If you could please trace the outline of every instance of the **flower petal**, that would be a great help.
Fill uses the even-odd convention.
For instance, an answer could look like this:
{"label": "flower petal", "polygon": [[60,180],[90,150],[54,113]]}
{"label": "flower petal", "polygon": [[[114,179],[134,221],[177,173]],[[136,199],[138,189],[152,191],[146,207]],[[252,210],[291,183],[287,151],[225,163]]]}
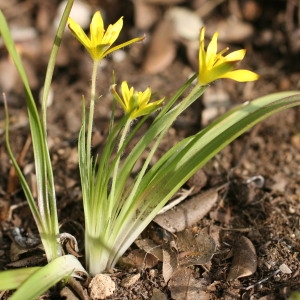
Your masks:
{"label": "flower petal", "polygon": [[127,113],[129,112],[131,108],[130,107],[130,102],[134,92],[134,90],[132,87],[129,91],[128,83],[125,81],[123,81],[121,85],[121,91],[123,99],[123,105],[122,105],[125,112]]}
{"label": "flower petal", "polygon": [[100,11],[97,11],[93,16],[90,26],[90,31],[91,41],[92,47],[96,48],[97,46],[98,45],[102,43],[102,41],[104,33],[104,25],[102,17]]}
{"label": "flower petal", "polygon": [[91,45],[90,39],[87,36],[79,24],[75,22],[72,18],[69,17],[68,20],[68,26],[70,30],[74,36],[87,50],[90,49]]}
{"label": "flower petal", "polygon": [[151,90],[152,89],[148,88],[144,91],[135,91],[133,87],[129,88],[127,82],[123,81],[121,85],[121,91],[123,99],[121,100],[119,96],[114,89],[115,88],[111,89],[113,94],[116,99],[121,105],[124,110],[125,114],[128,114],[130,119],[134,119],[141,116],[149,114],[155,111],[161,104],[164,100],[164,98],[151,103],[149,103],[151,96]]}
{"label": "flower petal", "polygon": [[204,41],[205,31],[205,27],[202,27],[201,31],[200,32],[200,37],[199,54],[199,74],[205,72],[206,68],[206,53],[204,47]]}
{"label": "flower petal", "polygon": [[150,101],[151,93],[151,89],[148,87],[145,91],[140,93],[139,97],[138,101],[139,99],[138,103],[140,107],[146,106],[149,101]]}
{"label": "flower petal", "polygon": [[123,17],[121,17],[116,23],[112,25],[112,24],[108,26],[108,27],[106,30],[102,40],[102,44],[107,44],[111,45],[115,42],[119,35],[122,29],[123,25]]}
{"label": "flower petal", "polygon": [[82,28],[73,20],[69,17],[69,27],[71,31],[76,38],[87,50],[94,61],[98,61],[102,59],[110,53],[133,43],[138,42],[144,39],[144,37],[135,38],[120,45],[111,48],[111,45],[115,42],[118,37],[123,26],[123,16],[113,25],[109,25],[105,32],[103,19],[99,10],[93,16],[90,26],[90,38],[88,38]]}
{"label": "flower petal", "polygon": [[135,110],[131,116],[132,119],[134,119],[138,117],[151,114],[153,112],[158,109],[160,105],[161,105],[165,98],[163,98],[161,99],[156,101],[148,104],[140,109]]}
{"label": "flower petal", "polygon": [[217,42],[218,34],[217,32],[213,35],[212,39],[207,48],[206,56],[206,60],[207,68],[212,68],[215,62],[215,60],[217,52]]}
{"label": "flower petal", "polygon": [[111,92],[115,99],[117,100],[124,110],[125,112],[126,110],[126,109],[123,98],[120,97],[115,88],[116,84],[113,84],[110,89]]}
{"label": "flower petal", "polygon": [[224,56],[225,52],[227,52],[228,48],[224,49],[217,53],[217,43],[218,33],[216,32],[213,36],[207,48],[207,51],[205,51],[205,45],[204,41],[205,35],[205,28],[203,27],[200,32],[199,62],[199,68],[198,83],[201,85],[206,85],[220,78],[230,78],[234,80],[242,82],[256,80],[260,77],[256,73],[246,70],[238,70],[234,71],[235,63],[241,61],[244,57],[246,53],[246,49],[241,49],[228,54],[229,55]]}
{"label": "flower petal", "polygon": [[106,51],[105,52],[105,56],[112,52],[116,51],[117,50],[125,47],[131,44],[142,41],[145,39],[145,36],[141,37],[135,38],[121,44],[111,48]]}
{"label": "flower petal", "polygon": [[225,61],[232,61],[230,62],[241,61],[243,59],[246,53],[246,50],[244,49],[239,49],[241,50],[234,51],[225,56]]}
{"label": "flower petal", "polygon": [[220,78],[227,78],[232,79],[239,82],[255,81],[256,80],[259,78],[259,75],[251,71],[240,69],[242,70],[237,70],[225,73],[225,74],[219,77]]}

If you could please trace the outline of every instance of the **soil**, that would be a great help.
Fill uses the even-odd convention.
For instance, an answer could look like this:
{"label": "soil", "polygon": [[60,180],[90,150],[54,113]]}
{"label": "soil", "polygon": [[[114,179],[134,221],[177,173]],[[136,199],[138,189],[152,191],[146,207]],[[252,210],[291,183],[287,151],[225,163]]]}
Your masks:
{"label": "soil", "polygon": [[[182,285],[186,292],[183,296],[175,289],[180,273],[166,282],[163,271],[164,261],[158,261],[147,268],[140,268],[138,263],[131,265],[121,264],[109,272],[117,287],[111,299],[287,299],[292,292],[300,289],[300,109],[294,108],[272,116],[243,135],[222,151],[203,168],[204,183],[200,193],[225,185],[218,193],[218,199],[204,217],[187,230],[194,233],[205,229],[214,240],[217,247],[211,259],[203,264],[190,265],[180,270],[194,280]],[[92,12],[101,9],[104,15],[106,24],[115,22],[120,16],[124,16],[124,29],[120,38],[121,41],[146,33],[147,38],[145,42],[128,47],[110,56],[102,62],[98,78],[98,93],[102,96],[96,104],[93,152],[99,154],[109,125],[111,96],[109,92],[113,69],[118,83],[125,79],[139,91],[149,86],[158,98],[171,96],[197,69],[197,54],[188,38],[183,38],[171,25],[160,41],[157,33],[169,10],[175,7],[185,8],[200,17],[207,28],[208,36],[216,30],[220,31],[220,47],[229,46],[231,50],[247,48],[247,56],[240,66],[260,73],[260,80],[250,83],[239,83],[228,80],[220,80],[212,84],[206,94],[176,122],[162,144],[160,151],[167,149],[175,142],[200,130],[223,112],[237,104],[274,92],[300,89],[300,67],[299,2],[292,0],[280,1],[236,0],[210,1],[206,0],[176,1],[158,0],[154,1],[88,0],[84,2]],[[84,255],[82,234],[84,225],[77,160],[77,138],[81,122],[81,97],[89,94],[91,62],[82,48],[72,36],[66,32],[60,51],[52,85],[53,101],[48,110],[49,142],[57,190],[59,219],[63,230],[76,236],[80,247],[80,254]],[[0,102],[0,213],[1,222],[0,239],[0,270],[31,265],[42,265],[45,261],[40,248],[32,247],[22,252],[15,250],[16,230],[24,237],[36,237],[37,232],[5,147],[3,98]],[[0,0],[0,7],[12,27],[26,29],[16,38],[34,93],[37,98],[42,87],[48,56],[53,38],[53,23],[60,1],[13,0],[8,2]],[[0,44],[0,85],[8,100],[11,125],[10,129],[11,145],[29,182],[34,182],[34,171],[26,106],[21,83],[2,44]],[[81,285],[82,295],[72,282],[67,287],[76,295],[65,294],[59,289],[49,291],[42,299],[89,299],[88,282]],[[143,233],[143,238],[153,238],[161,229],[154,223]],[[251,255],[258,267],[253,270],[243,262]],[[125,285],[122,279],[139,274],[133,283]],[[133,245],[125,255],[136,255],[137,246]],[[0,292],[0,299],[7,299],[9,292]],[[232,268],[240,269],[235,274],[231,273]],[[136,4],[146,2],[141,8]],[[196,296],[193,287],[199,292]]]}

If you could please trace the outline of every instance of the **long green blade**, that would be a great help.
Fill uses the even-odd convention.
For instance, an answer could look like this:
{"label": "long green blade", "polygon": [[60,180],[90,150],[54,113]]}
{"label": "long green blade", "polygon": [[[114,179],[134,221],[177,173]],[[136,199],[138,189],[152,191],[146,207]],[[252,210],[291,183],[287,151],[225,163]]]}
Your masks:
{"label": "long green blade", "polygon": [[141,155],[146,148],[161,134],[169,129],[177,117],[182,112],[202,95],[206,88],[207,87],[195,87],[191,92],[183,105],[182,106],[182,102],[171,108],[174,103],[191,84],[195,77],[194,75],[192,78],[188,80],[160,112],[151,126],[141,138],[135,146],[131,152],[130,156],[126,159],[120,171],[120,175],[118,179],[118,185],[116,194],[120,194],[124,189],[126,181],[134,165]]}
{"label": "long green blade", "polygon": [[48,264],[44,267],[40,268],[24,281],[10,299],[13,300],[31,300],[37,298],[44,293],[50,288],[59,282],[63,280],[68,280],[72,273],[76,271],[86,273],[85,271],[79,262],[74,256],[70,255],[66,255],[57,258],[53,260]]}
{"label": "long green blade", "polygon": [[293,107],[300,105],[300,92],[282,92],[262,97],[233,109],[202,131],[195,135],[184,140],[170,150],[150,172],[146,181],[150,179],[152,187],[161,182],[167,183],[166,189],[175,190],[178,188],[201,167],[216,154],[240,135],[256,124],[274,113]]}
{"label": "long green blade", "polygon": [[28,277],[41,268],[42,267],[34,267],[30,268],[22,269],[17,269],[5,271],[0,272],[0,291],[17,289]]}
{"label": "long green blade", "polygon": [[[8,121],[6,124],[6,142],[8,151],[21,182],[27,200],[38,227],[48,260],[49,261],[58,256],[61,255],[61,251],[58,239],[56,237],[59,232],[53,174],[49,151],[47,143],[46,122],[46,105],[54,68],[55,60],[63,32],[74,0],[68,0],[67,4],[58,29],[54,42],[49,61],[46,76],[44,88],[42,110],[42,119],[40,118],[25,71],[11,35],[8,25],[2,11],[0,11],[0,31],[5,45],[16,67],[24,85],[33,147],[37,184],[38,198],[37,196],[38,204],[35,203],[31,192],[12,152],[9,145],[8,130]],[[8,119],[7,107],[6,109],[6,116]]]}
{"label": "long green blade", "polygon": [[[46,194],[46,173],[44,162],[44,147],[43,142],[44,138],[38,113],[32,93],[29,84],[28,80],[19,55],[17,51],[9,30],[8,26],[2,11],[0,11],[0,27],[1,35],[3,39],[5,45],[10,55],[13,60],[16,67],[22,80],[25,90],[27,105],[29,116],[33,144],[35,155],[35,161],[36,171],[38,175],[38,181],[39,189],[38,187],[39,198],[44,198]],[[35,207],[36,205],[32,199],[32,197],[26,197],[31,207]],[[39,217],[35,215],[36,220],[42,220],[43,215]],[[21,173],[19,173],[20,179],[21,177]],[[39,227],[42,227],[41,223]],[[35,208],[35,213],[37,210]]]}
{"label": "long green blade", "polygon": [[140,184],[140,188],[135,201],[136,205],[131,207],[124,220],[119,220],[122,224],[122,228],[119,223],[115,228],[121,228],[116,239],[117,242],[115,256],[112,260],[113,265],[124,252],[156,215],[162,207],[191,176],[217,153],[240,135],[259,122],[271,115],[282,110],[300,105],[300,92],[284,92],[262,97],[233,109],[221,117],[205,129],[197,134],[183,140],[165,154],[144,177]]}

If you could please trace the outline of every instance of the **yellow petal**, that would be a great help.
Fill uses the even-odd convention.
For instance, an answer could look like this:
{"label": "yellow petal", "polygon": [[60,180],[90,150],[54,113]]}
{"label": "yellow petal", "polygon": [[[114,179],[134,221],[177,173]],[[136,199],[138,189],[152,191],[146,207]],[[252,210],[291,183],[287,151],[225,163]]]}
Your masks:
{"label": "yellow petal", "polygon": [[247,70],[236,70],[224,74],[218,78],[227,78],[232,79],[239,82],[255,81],[256,80],[259,78],[259,75],[251,71]]}
{"label": "yellow petal", "polygon": [[218,34],[217,32],[213,35],[212,39],[207,48],[206,57],[206,63],[208,68],[212,68],[213,64],[214,64],[217,52],[217,42]]}
{"label": "yellow petal", "polygon": [[225,61],[233,61],[231,62],[237,61],[241,61],[244,57],[246,53],[246,50],[244,49],[239,49],[241,50],[234,51],[225,56]]}
{"label": "yellow petal", "polygon": [[246,49],[241,49],[228,54],[229,55],[224,56],[225,52],[228,52],[228,47],[217,53],[217,44],[218,32],[214,33],[212,39],[207,48],[207,51],[205,51],[205,45],[204,41],[205,35],[205,28],[203,27],[200,32],[199,62],[199,68],[198,83],[201,85],[206,85],[220,78],[229,78],[240,82],[257,80],[259,76],[255,73],[247,70],[238,70],[234,71],[235,67],[235,63],[241,61],[244,57],[246,53]]}
{"label": "yellow petal", "polygon": [[121,97],[120,97],[115,88],[116,84],[113,84],[110,89],[111,92],[116,100],[117,100],[124,110],[125,112],[126,110],[126,109],[123,98]]}
{"label": "yellow petal", "polygon": [[126,46],[136,42],[142,41],[146,37],[141,37],[133,39],[122,44],[111,48],[111,45],[115,42],[118,37],[123,26],[123,16],[113,25],[109,25],[105,32],[103,19],[99,10],[93,16],[90,26],[90,38],[86,35],[82,28],[73,20],[69,17],[69,27],[71,31],[79,42],[85,47],[94,61],[98,61],[102,59],[110,53],[119,49]]}
{"label": "yellow petal", "polygon": [[72,18],[69,17],[68,20],[68,26],[72,33],[75,37],[87,50],[90,49],[91,45],[90,39],[87,36],[79,24],[75,22]]}
{"label": "yellow petal", "polygon": [[108,26],[107,30],[106,30],[102,40],[102,44],[107,44],[111,45],[115,42],[119,35],[122,29],[123,25],[123,17],[121,17],[116,23],[112,25],[112,24]]}
{"label": "yellow petal", "polygon": [[205,31],[205,27],[202,27],[201,31],[200,32],[200,38],[199,55],[199,73],[203,73],[206,69],[206,53],[204,47],[204,41]]}
{"label": "yellow petal", "polygon": [[121,85],[122,96],[123,95],[125,95],[129,93],[129,89],[127,81],[123,81]]}
{"label": "yellow petal", "polygon": [[164,100],[164,98],[159,100],[158,100],[154,102],[148,104],[144,106],[139,109],[138,109],[132,113],[131,118],[133,119],[137,118],[141,116],[148,115],[157,110]]}
{"label": "yellow petal", "polygon": [[150,100],[151,94],[151,90],[152,89],[148,88],[143,92],[142,91],[139,97],[139,105],[142,106],[146,105]]}
{"label": "yellow petal", "polygon": [[134,91],[132,87],[129,91],[129,89],[128,85],[126,81],[123,81],[121,85],[121,91],[123,99],[123,108],[125,112],[129,112],[131,108],[130,107],[130,101],[132,97]]}
{"label": "yellow petal", "polygon": [[125,47],[131,44],[142,41],[145,39],[145,36],[141,37],[140,37],[132,39],[129,41],[125,42],[121,44],[111,48],[106,51],[105,52],[105,56],[117,50]]}
{"label": "yellow petal", "polygon": [[102,43],[102,41],[104,33],[104,25],[102,17],[100,11],[97,11],[94,15],[91,22],[90,26],[90,30],[91,42],[92,46],[96,49],[98,45]]}

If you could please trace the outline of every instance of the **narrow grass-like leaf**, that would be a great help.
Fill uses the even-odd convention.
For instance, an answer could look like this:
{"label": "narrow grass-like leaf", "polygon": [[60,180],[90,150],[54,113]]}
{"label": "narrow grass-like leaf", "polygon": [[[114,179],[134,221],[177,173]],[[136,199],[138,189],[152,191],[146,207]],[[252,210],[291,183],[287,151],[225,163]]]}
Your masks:
{"label": "narrow grass-like leaf", "polygon": [[[48,150],[44,133],[37,109],[29,84],[28,80],[19,55],[17,51],[4,16],[0,10],[0,28],[2,37],[5,45],[18,71],[23,83],[25,90],[28,113],[34,154],[37,183],[38,201],[38,208],[34,210],[39,212],[40,216],[39,218],[42,223],[38,225],[40,233],[48,259],[49,260],[57,256],[59,252],[56,240],[56,236],[58,232],[58,223],[56,227],[55,233],[51,232],[53,229],[51,223],[51,218],[48,199],[49,193],[48,195],[47,168],[47,156],[46,154]],[[30,207],[36,206],[35,202],[31,200],[34,198],[29,196],[26,200],[31,202]],[[20,178],[21,173],[19,173]]]}
{"label": "narrow grass-like leaf", "polygon": [[[185,182],[195,171],[201,167],[217,153],[240,135],[259,122],[271,115],[282,110],[300,105],[300,93],[296,91],[287,92],[277,93],[262,97],[237,107],[222,116],[217,120],[199,133],[182,141],[165,154],[159,162],[148,174],[144,184],[149,187],[149,183],[155,185],[162,179],[168,179],[170,182],[167,188],[170,188],[175,185],[180,188],[180,181]],[[165,173],[173,174],[175,176],[169,177]]]}
{"label": "narrow grass-like leaf", "polygon": [[24,281],[10,299],[13,300],[35,299],[44,293],[50,288],[59,282],[63,280],[67,281],[71,275],[75,272],[86,273],[79,261],[72,255],[66,255],[57,258],[53,260],[45,266],[40,268]]}
{"label": "narrow grass-like leaf", "polygon": [[41,268],[42,267],[30,267],[32,268],[28,268],[9,270],[0,272],[0,291],[17,289],[25,280],[35,272]]}
{"label": "narrow grass-like leaf", "polygon": [[[44,162],[47,174],[47,188],[48,198],[46,206],[49,206],[48,210],[50,214],[49,218],[50,216],[48,227],[52,229],[49,230],[57,235],[59,231],[58,226],[58,221],[55,190],[54,182],[53,173],[50,155],[47,143],[47,123],[46,117],[48,97],[53,75],[55,64],[56,58],[62,38],[63,33],[66,27],[66,25],[74,0],[68,0],[59,24],[53,44],[48,63],[45,79],[43,90],[42,99],[42,122],[41,126],[44,131],[44,143],[43,143],[45,151],[44,152]],[[58,245],[58,255],[61,255],[60,250]]]}
{"label": "narrow grass-like leaf", "polygon": [[51,86],[54,69],[57,55],[61,42],[63,33],[65,29],[70,12],[73,5],[74,0],[68,0],[64,11],[59,24],[53,44],[48,63],[47,68],[44,84],[42,96],[42,103],[43,125],[45,129],[47,128],[46,119],[47,105],[50,88]]}
{"label": "narrow grass-like leaf", "polygon": [[221,117],[212,124],[194,136],[186,138],[175,146],[164,155],[145,176],[141,182],[139,191],[136,193],[135,204],[131,207],[122,221],[122,226],[116,225],[118,229],[114,252],[115,258],[111,257],[110,265],[114,265],[118,259],[156,215],[162,207],[184,183],[200,168],[216,154],[240,135],[259,122],[271,115],[282,110],[300,105],[300,96],[299,92],[284,92],[262,97],[233,109]]}
{"label": "narrow grass-like leaf", "polygon": [[9,118],[7,104],[6,96],[4,94],[3,99],[4,97],[5,117],[5,133],[6,147],[11,160],[14,167],[17,173],[24,193],[29,206],[34,218],[37,225],[39,232],[40,230],[42,232],[46,230],[43,228],[43,223],[40,216],[37,205],[36,205],[32,194],[29,186],[19,166],[10,146],[9,129]]}
{"label": "narrow grass-like leaf", "polygon": [[[49,61],[44,88],[43,101],[43,118],[41,121],[23,65],[10,33],[9,27],[1,10],[0,13],[0,31],[5,45],[17,69],[23,83],[25,89],[26,101],[32,138],[37,183],[38,201],[38,205],[36,205],[31,193],[11,150],[9,146],[8,131],[8,123],[6,123],[6,140],[9,154],[16,169],[22,185],[24,189],[26,198],[28,202],[38,227],[39,231],[45,250],[48,261],[50,261],[57,256],[61,255],[61,251],[59,241],[56,237],[59,232],[53,174],[49,151],[47,143],[46,132],[46,110],[47,100],[51,82],[56,56],[64,28],[65,28],[68,16],[74,0],[68,0],[67,4],[58,29]],[[6,117],[8,115],[6,107]]]}
{"label": "narrow grass-like leaf", "polygon": [[177,104],[175,107],[171,108],[175,101],[188,89],[195,78],[196,75],[189,79],[177,92],[170,100],[158,115],[153,122],[150,127],[141,138],[139,142],[135,146],[128,157],[124,162],[122,167],[120,170],[120,175],[118,179],[118,189],[116,192],[119,196],[125,189],[126,181],[130,175],[133,167],[143,152],[151,143],[159,135],[164,131],[168,130],[178,115],[183,111],[195,101],[202,95],[206,88],[206,87],[197,88],[194,93],[190,94],[189,99],[182,106],[182,103]]}
{"label": "narrow grass-like leaf", "polygon": [[[135,196],[135,192],[139,187],[139,183],[150,162],[150,160],[164,135],[173,123],[179,114],[200,97],[204,91],[206,87],[202,87],[196,86],[182,101],[173,108],[167,104],[168,109],[163,110],[163,114],[159,114],[150,127],[135,146],[117,173],[112,176],[117,184],[114,187],[113,192],[107,199],[95,198],[95,201],[99,200],[98,207],[95,211],[95,220],[99,221],[94,225],[93,236],[90,232],[87,238],[91,240],[87,243],[91,245],[88,249],[94,248],[89,259],[89,270],[93,273],[100,272],[112,266],[109,261],[111,257],[114,257],[115,246],[117,242],[117,237],[120,231],[126,231],[124,225],[127,221],[133,219],[132,215],[135,210],[136,205]],[[149,156],[145,163],[144,167],[137,179],[131,193],[127,193],[125,188],[131,173],[133,167],[145,149],[156,140]],[[172,105],[177,99],[191,83],[192,79],[187,82],[171,101]],[[133,135],[129,135],[117,155],[113,162],[114,165],[123,151],[123,147],[125,147]],[[111,251],[101,250],[99,240],[103,242],[107,243],[107,248]],[[102,205],[106,203],[113,204],[108,210],[104,205],[102,210],[98,209],[100,201]],[[98,243],[99,247],[97,252],[95,248]],[[98,236],[98,242],[96,240],[96,236]]]}

